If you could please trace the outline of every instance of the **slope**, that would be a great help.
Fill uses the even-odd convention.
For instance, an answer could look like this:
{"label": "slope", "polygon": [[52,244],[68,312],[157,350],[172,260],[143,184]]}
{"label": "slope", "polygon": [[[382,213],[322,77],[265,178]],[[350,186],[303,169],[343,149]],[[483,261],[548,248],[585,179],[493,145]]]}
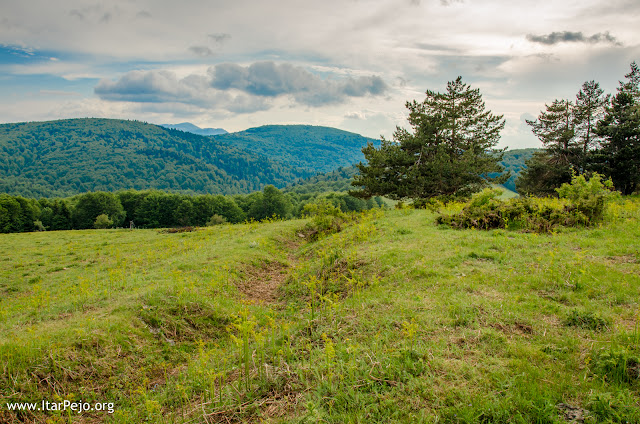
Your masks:
{"label": "slope", "polygon": [[9,124],[0,125],[0,192],[30,196],[62,196],[97,190],[112,191],[131,188],[140,190],[153,188],[167,190],[225,194],[244,193],[260,189],[267,184],[282,186],[310,173],[280,164],[263,156],[215,140],[211,138],[140,122],[93,118]]}
{"label": "slope", "polygon": [[640,199],[627,197],[610,206],[612,220],[594,229],[572,228],[549,235],[501,230],[455,230],[435,225],[435,215],[427,210],[373,211],[337,226],[341,231],[311,241],[300,236],[324,219],[216,226],[172,235],[154,230],[112,230],[0,234],[0,359],[4,372],[0,374],[0,422],[43,422],[59,418],[54,412],[8,410],[5,403],[63,399],[111,402],[115,413],[85,410],[82,414],[63,410],[62,417],[73,423],[191,422],[196,423],[262,422],[279,423],[569,423],[568,410],[592,416],[583,422],[640,422],[639,336],[640,260],[637,249],[640,226]]}
{"label": "slope", "polygon": [[377,146],[381,145],[379,141],[353,133],[333,128],[307,125],[267,125],[239,132],[215,136],[215,140],[264,155],[288,165],[314,172],[328,172],[342,166],[347,166],[365,160],[361,150],[369,141]]}

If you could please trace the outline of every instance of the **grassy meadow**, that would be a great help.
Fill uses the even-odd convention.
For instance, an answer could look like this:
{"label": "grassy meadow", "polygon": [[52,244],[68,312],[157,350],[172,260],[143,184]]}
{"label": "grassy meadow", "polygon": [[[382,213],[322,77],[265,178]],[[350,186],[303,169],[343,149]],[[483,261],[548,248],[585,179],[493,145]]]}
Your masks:
{"label": "grassy meadow", "polygon": [[[564,228],[548,234],[507,231],[456,230],[434,224],[436,214],[427,210],[375,210],[357,216],[338,232],[312,240],[304,220],[224,225],[177,233],[155,230],[98,230],[0,234],[0,423],[79,423],[491,423],[640,422],[640,198],[626,198],[609,205],[606,223],[594,228]],[[53,401],[114,402],[113,414],[100,411],[9,411],[7,403]]]}

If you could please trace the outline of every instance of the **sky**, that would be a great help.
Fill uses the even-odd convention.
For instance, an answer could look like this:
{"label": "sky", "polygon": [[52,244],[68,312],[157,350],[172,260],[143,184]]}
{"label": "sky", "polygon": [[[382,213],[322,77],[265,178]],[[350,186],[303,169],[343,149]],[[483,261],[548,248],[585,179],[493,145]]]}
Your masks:
{"label": "sky", "polygon": [[606,92],[614,92],[634,61],[640,62],[640,1],[634,0],[521,1],[517,0],[293,0],[264,1],[246,0],[111,0],[107,2],[80,0],[0,0],[0,123],[91,117],[133,119],[156,124],[190,122],[201,127],[223,128],[231,132],[268,124],[304,124],[330,126],[372,137],[391,137],[397,125],[408,129],[406,101],[423,100],[425,90],[445,91],[447,82],[460,77],[473,88],[479,88],[488,109],[507,119],[499,147],[520,148],[541,146],[524,119],[535,119],[548,102],[561,98],[574,99],[584,82],[595,79]]}

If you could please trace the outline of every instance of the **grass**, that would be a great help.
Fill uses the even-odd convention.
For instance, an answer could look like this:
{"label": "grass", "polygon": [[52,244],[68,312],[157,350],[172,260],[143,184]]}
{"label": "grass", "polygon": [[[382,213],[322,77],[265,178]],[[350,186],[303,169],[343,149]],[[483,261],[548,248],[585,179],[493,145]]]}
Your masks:
{"label": "grass", "polygon": [[[214,423],[219,422],[315,423],[401,422],[412,423],[567,423],[569,407],[585,416],[586,422],[640,422],[640,386],[638,362],[640,354],[640,199],[623,199],[610,206],[607,223],[591,229],[561,229],[547,235],[507,231],[454,230],[434,225],[435,213],[409,209],[370,212],[343,226],[342,231],[309,242],[300,236],[306,220],[221,226],[172,235],[152,230],[101,230],[0,235],[0,422]],[[42,400],[79,399],[91,402],[114,402],[114,413],[90,412],[80,414],[7,411],[6,402],[38,402]]]}

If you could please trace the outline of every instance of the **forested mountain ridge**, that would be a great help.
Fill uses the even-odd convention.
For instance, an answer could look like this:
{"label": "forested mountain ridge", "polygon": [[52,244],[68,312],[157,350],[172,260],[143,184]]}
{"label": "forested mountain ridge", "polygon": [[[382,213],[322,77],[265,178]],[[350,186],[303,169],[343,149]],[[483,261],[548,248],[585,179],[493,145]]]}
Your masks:
{"label": "forested mountain ridge", "polygon": [[[190,193],[235,194],[256,191],[270,184],[279,187],[291,185],[303,178],[329,172],[331,177],[319,175],[316,181],[303,181],[318,187],[298,187],[292,191],[317,191],[321,186],[331,191],[351,190],[350,179],[356,171],[351,165],[364,159],[361,149],[369,142],[379,145],[379,141],[333,128],[305,125],[269,125],[240,132],[208,137],[136,121],[87,118],[53,121],[0,124],[0,193],[30,197],[64,197],[91,191],[143,190],[154,189]],[[502,164],[517,173],[532,153],[532,149],[507,151]]]}
{"label": "forested mountain ridge", "polygon": [[353,133],[334,128],[308,125],[266,125],[239,132],[213,136],[215,140],[264,155],[278,161],[296,168],[301,168],[315,173],[332,171],[339,167],[349,166],[365,159],[361,150],[369,141],[379,148],[380,141]]}
{"label": "forested mountain ridge", "polygon": [[88,118],[53,121],[0,124],[0,192],[31,197],[66,196],[89,191],[113,191],[121,189],[152,189],[221,194],[247,193],[271,184],[281,187],[299,178],[313,173],[274,161],[262,155],[211,138],[136,121]]}

